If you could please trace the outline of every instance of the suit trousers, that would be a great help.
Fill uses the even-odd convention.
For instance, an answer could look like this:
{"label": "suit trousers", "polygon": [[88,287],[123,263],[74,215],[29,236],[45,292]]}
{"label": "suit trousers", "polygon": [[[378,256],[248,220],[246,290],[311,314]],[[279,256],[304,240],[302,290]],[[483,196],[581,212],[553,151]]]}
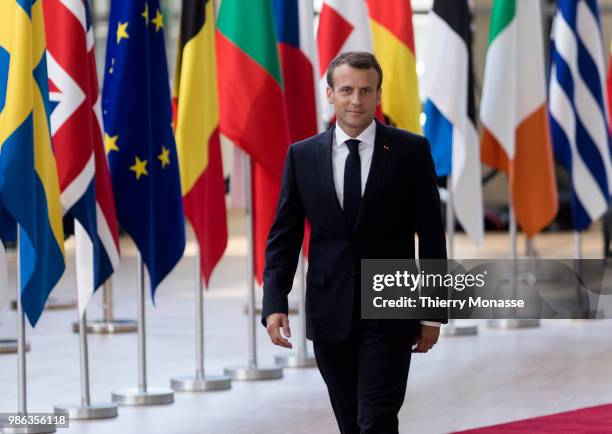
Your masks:
{"label": "suit trousers", "polygon": [[379,320],[365,320],[354,315],[350,333],[346,340],[337,342],[314,341],[313,346],[318,367],[326,384],[335,416],[342,434],[385,434],[398,433],[398,413],[404,400],[413,344],[415,335],[389,333]]}

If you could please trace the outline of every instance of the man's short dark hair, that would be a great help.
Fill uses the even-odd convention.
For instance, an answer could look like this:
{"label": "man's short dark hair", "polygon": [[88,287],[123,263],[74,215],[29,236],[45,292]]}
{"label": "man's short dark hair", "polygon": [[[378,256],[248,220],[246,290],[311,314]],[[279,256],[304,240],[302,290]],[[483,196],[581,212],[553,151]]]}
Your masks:
{"label": "man's short dark hair", "polygon": [[360,51],[347,51],[349,52],[344,52],[339,55],[329,64],[326,75],[327,84],[330,88],[334,89],[333,76],[334,71],[339,65],[347,64],[353,68],[365,70],[370,69],[375,69],[378,75],[378,80],[377,89],[380,89],[382,85],[383,75],[382,69],[378,61],[374,55],[368,52]]}

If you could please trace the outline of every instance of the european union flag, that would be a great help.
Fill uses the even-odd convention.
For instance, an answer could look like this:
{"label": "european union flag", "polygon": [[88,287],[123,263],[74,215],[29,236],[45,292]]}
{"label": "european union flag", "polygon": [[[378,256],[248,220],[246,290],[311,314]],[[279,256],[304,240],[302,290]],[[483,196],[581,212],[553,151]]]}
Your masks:
{"label": "european union flag", "polygon": [[185,233],[178,163],[172,127],[171,101],[163,32],[164,20],[158,0],[111,0],[102,105],[105,128],[105,144],[109,162],[119,222],[134,241],[149,272],[152,295],[158,285],[173,268],[184,253]]}

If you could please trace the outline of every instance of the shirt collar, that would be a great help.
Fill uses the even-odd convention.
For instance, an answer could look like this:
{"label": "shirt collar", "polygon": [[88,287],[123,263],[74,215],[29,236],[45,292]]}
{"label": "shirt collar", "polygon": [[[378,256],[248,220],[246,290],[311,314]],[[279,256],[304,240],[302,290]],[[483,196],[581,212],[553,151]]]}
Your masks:
{"label": "shirt collar", "polygon": [[[356,139],[365,144],[369,146],[373,146],[375,141],[376,131],[376,123],[374,118],[371,123]],[[346,140],[353,139],[336,123],[335,134],[335,145],[339,146],[343,145]]]}

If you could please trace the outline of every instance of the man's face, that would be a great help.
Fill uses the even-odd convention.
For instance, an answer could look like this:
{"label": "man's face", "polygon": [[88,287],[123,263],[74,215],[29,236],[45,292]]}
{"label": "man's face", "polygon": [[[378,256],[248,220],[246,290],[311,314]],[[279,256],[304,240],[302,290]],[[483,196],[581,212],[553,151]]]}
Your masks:
{"label": "man's face", "polygon": [[375,69],[371,68],[366,70],[354,68],[346,64],[342,64],[335,69],[332,76],[334,88],[327,87],[327,98],[329,103],[334,105],[336,117],[341,126],[343,126],[354,129],[365,129],[371,122],[374,116],[377,106],[380,102],[381,90],[377,89],[378,79],[378,75]]}

